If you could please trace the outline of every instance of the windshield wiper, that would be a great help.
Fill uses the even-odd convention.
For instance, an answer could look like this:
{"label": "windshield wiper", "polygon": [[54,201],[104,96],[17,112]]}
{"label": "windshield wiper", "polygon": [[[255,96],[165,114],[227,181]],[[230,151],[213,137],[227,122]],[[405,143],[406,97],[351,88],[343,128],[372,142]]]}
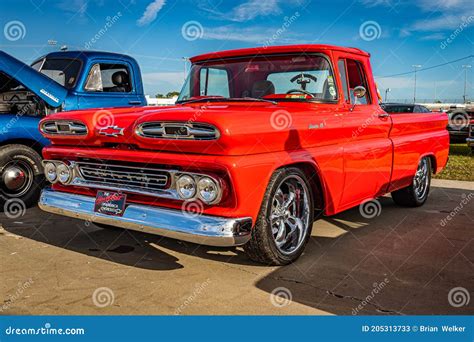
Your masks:
{"label": "windshield wiper", "polygon": [[233,101],[247,101],[262,102],[266,102],[271,103],[275,105],[277,104],[277,102],[272,100],[264,99],[260,98],[244,97],[242,98],[231,98],[228,100]]}
{"label": "windshield wiper", "polygon": [[212,96],[208,97],[206,97],[197,99],[193,99],[177,101],[176,103],[179,104],[185,104],[202,102],[206,102],[216,100],[224,100],[227,98],[216,96],[214,97]]}
{"label": "windshield wiper", "polygon": [[275,105],[278,103],[275,101],[269,100],[249,97],[237,98],[215,97],[204,97],[206,98],[202,98],[191,100],[185,100],[177,102],[175,103],[180,104],[187,104],[194,103],[203,102],[228,101],[244,101],[263,102],[267,102]]}

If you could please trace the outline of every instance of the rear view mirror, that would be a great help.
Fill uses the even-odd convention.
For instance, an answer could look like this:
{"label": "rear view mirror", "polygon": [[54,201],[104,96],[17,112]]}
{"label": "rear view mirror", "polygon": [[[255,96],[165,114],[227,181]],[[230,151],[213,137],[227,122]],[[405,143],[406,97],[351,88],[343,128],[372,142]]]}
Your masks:
{"label": "rear view mirror", "polygon": [[357,98],[361,98],[365,97],[366,93],[366,91],[365,87],[361,86],[358,86],[354,88],[353,92],[355,97]]}

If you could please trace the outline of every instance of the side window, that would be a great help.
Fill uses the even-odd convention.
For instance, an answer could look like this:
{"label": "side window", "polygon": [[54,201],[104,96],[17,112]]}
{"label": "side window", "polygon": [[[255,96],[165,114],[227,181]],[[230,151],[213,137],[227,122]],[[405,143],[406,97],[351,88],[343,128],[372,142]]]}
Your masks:
{"label": "side window", "polygon": [[117,64],[97,63],[99,64],[94,64],[89,73],[85,87],[85,91],[120,93],[128,93],[132,91],[132,87],[130,79],[130,72],[128,67],[123,64]]}
{"label": "side window", "polygon": [[200,96],[217,96],[230,97],[229,85],[229,81],[227,71],[222,69],[212,68],[202,68],[200,71]]}
{"label": "side window", "polygon": [[347,73],[345,60],[341,59],[338,62],[338,66],[339,74],[343,89],[344,95],[344,100],[349,103],[350,99],[349,90],[348,86],[347,77]]}
{"label": "side window", "polygon": [[[348,84],[349,92],[352,104],[356,103],[357,104],[366,104],[370,103],[370,90],[368,87],[366,79],[366,75],[365,75],[361,64],[355,60],[347,59],[346,62],[347,71],[348,79]],[[355,98],[354,93],[354,89],[358,86],[363,86],[367,91],[365,96],[361,98]]]}

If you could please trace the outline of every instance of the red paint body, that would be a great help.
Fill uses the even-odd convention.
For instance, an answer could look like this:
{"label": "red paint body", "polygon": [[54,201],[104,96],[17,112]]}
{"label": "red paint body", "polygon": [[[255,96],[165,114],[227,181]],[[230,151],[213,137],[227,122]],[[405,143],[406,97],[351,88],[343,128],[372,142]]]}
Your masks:
{"label": "red paint body", "polygon": [[[339,74],[337,59],[348,58],[361,62],[367,76],[368,91],[372,94],[370,104],[352,106],[344,101],[340,77],[335,77],[339,101],[326,104],[307,102],[279,102],[275,104],[263,102],[220,102],[177,105],[163,108],[146,107],[109,109],[114,119],[114,125],[125,128],[123,137],[108,137],[99,135],[93,121],[95,111],[89,110],[54,114],[44,120],[73,119],[86,123],[89,130],[87,138],[48,136],[54,144],[44,149],[45,159],[74,159],[87,158],[135,162],[209,173],[223,180],[225,187],[223,200],[215,205],[205,207],[204,214],[228,217],[251,217],[255,223],[267,185],[272,174],[278,168],[295,164],[306,164],[308,170],[320,181],[324,199],[324,214],[331,215],[359,204],[363,201],[410,185],[421,157],[431,155],[435,173],[446,165],[449,148],[449,137],[446,128],[448,118],[442,113],[410,114],[393,114],[387,117],[379,117],[384,111],[379,107],[368,54],[357,49],[320,45],[302,45],[236,50],[203,55],[190,59],[194,63],[210,59],[265,54],[312,52],[325,54],[331,62],[335,75]],[[217,141],[162,140],[139,137],[134,132],[137,125],[145,121],[175,121],[208,123],[217,127],[222,135]],[[130,194],[126,201],[181,209],[182,202]],[[277,130],[270,124],[272,116],[278,109],[290,113],[291,125],[288,129]],[[96,190],[54,184],[53,189],[96,196]]]}

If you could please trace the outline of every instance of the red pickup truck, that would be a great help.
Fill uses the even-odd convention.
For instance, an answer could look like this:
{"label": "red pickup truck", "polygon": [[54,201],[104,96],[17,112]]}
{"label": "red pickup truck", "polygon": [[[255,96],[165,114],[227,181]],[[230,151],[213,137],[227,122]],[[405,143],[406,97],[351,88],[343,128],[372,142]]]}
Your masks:
{"label": "red pickup truck", "polygon": [[289,264],[300,256],[310,236],[314,220],[324,215],[333,215],[389,192],[397,205],[420,206],[427,200],[432,174],[442,171],[448,159],[449,141],[446,113],[387,114],[379,105],[368,54],[358,49],[324,45],[299,45],[235,50],[205,54],[191,59],[192,67],[175,106],[160,108],[149,107],[111,109],[107,126],[97,123],[95,110],[57,113],[41,121],[40,130],[54,144],[44,149],[45,175],[53,186],[43,191],[39,205],[45,211],[92,221],[100,226],[113,226],[146,232],[212,246],[243,246],[249,257],[263,263],[277,265]]}

